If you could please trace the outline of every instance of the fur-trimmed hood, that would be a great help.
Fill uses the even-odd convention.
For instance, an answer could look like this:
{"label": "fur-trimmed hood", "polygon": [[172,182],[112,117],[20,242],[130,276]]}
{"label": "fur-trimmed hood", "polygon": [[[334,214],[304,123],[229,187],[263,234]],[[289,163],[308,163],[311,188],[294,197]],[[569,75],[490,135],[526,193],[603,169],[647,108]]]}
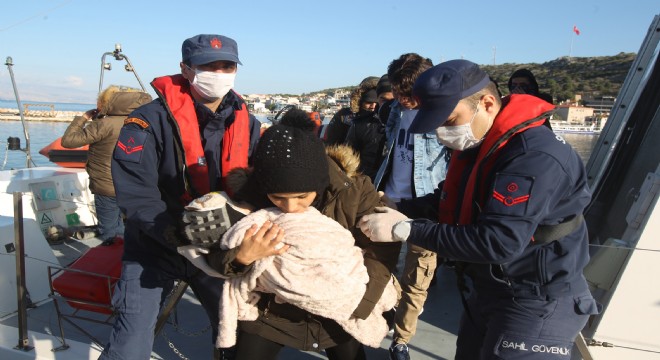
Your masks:
{"label": "fur-trimmed hood", "polygon": [[326,153],[346,174],[350,178],[354,178],[358,174],[358,170],[360,165],[360,159],[358,154],[350,146],[344,145],[334,145],[332,146],[326,147]]}
{"label": "fur-trimmed hood", "polygon": [[377,86],[379,78],[374,76],[369,76],[361,81],[361,83],[351,92],[350,97],[350,108],[353,113],[358,113],[360,109],[360,100],[363,94],[370,90],[375,90]]}

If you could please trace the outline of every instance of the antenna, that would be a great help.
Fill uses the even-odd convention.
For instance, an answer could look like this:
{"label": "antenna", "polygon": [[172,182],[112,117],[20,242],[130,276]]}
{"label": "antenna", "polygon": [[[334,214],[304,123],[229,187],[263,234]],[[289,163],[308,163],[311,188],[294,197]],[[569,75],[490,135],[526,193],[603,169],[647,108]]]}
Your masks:
{"label": "antenna", "polygon": [[106,61],[105,59],[107,55],[114,57],[115,60],[120,61],[126,61],[124,68],[127,72],[132,72],[136,78],[141,87],[143,92],[146,92],[146,89],[140,79],[128,57],[124,54],[122,52],[121,44],[117,43],[116,42],[114,52],[106,52],[102,55],[101,64],[101,71],[99,83],[99,95],[103,88],[103,79],[104,71],[110,71],[112,68],[111,63]]}

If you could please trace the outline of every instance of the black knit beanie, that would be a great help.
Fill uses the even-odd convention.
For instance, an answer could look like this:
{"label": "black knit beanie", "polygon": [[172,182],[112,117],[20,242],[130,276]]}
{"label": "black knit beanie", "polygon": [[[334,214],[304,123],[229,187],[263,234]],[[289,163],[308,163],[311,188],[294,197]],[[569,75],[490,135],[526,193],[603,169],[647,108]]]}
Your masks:
{"label": "black knit beanie", "polygon": [[378,102],[378,99],[377,94],[375,89],[373,89],[367,91],[363,93],[360,100],[360,104],[367,103],[373,103]]}
{"label": "black knit beanie", "polygon": [[267,194],[280,193],[319,192],[329,186],[329,173],[327,159],[324,146],[321,140],[311,132],[297,127],[278,124],[268,128],[261,137],[253,158],[254,175],[262,191]]}
{"label": "black knit beanie", "polygon": [[385,74],[378,80],[376,91],[378,95],[379,95],[385,92],[392,92],[392,88],[387,74]]}

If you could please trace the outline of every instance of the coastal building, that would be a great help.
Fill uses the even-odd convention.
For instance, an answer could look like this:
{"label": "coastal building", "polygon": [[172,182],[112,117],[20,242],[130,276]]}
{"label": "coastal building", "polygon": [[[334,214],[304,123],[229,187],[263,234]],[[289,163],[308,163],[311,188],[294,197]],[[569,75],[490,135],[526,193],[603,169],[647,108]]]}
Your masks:
{"label": "coastal building", "polygon": [[589,120],[593,118],[594,113],[594,109],[590,107],[569,105],[558,105],[556,108],[556,112],[554,118],[556,120],[562,120],[570,124],[585,124]]}
{"label": "coastal building", "polygon": [[613,96],[602,96],[589,99],[584,99],[582,102],[584,106],[594,108],[594,116],[601,117],[607,117],[610,113],[613,106],[617,98]]}

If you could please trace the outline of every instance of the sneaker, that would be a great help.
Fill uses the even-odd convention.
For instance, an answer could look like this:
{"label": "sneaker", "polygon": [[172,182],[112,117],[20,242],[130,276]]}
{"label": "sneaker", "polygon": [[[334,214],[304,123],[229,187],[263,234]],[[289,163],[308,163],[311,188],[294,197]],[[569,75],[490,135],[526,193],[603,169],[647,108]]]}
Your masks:
{"label": "sneaker", "polygon": [[390,360],[410,360],[410,357],[408,348],[407,344],[403,343],[399,344],[393,344],[389,349]]}

